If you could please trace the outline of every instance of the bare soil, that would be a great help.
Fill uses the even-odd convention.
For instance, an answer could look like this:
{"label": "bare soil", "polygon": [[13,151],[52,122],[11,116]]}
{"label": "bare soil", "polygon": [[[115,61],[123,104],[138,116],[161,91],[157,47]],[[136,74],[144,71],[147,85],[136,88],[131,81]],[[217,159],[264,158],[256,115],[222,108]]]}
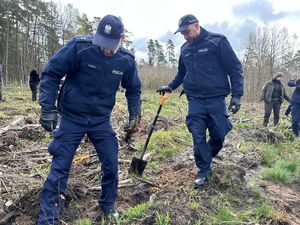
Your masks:
{"label": "bare soil", "polygon": [[[118,135],[120,150],[120,179],[118,199],[116,204],[118,209],[122,214],[127,209],[136,205],[150,200],[156,202],[147,212],[145,216],[125,222],[124,224],[155,224],[155,217],[157,212],[170,214],[172,225],[195,224],[200,219],[206,225],[210,216],[218,211],[213,202],[218,201],[228,193],[232,193],[242,204],[237,204],[241,210],[256,206],[255,195],[248,182],[259,173],[261,159],[255,148],[251,149],[248,154],[244,154],[239,151],[239,145],[242,140],[255,140],[272,144],[283,141],[284,137],[278,133],[264,128],[251,129],[249,128],[234,130],[228,136],[218,159],[214,159],[213,173],[204,189],[196,190],[191,194],[197,171],[193,158],[192,147],[188,144],[181,154],[169,160],[161,161],[159,168],[147,167],[142,178],[132,176],[128,174],[128,169],[131,159],[135,152],[127,150],[127,146],[122,139],[125,134],[123,130],[127,120],[123,116],[125,112],[114,112],[112,120]],[[39,205],[39,194],[47,174],[42,170],[47,170],[51,161],[51,157],[47,150],[47,144],[40,141],[48,135],[38,124],[38,118],[30,110],[20,122],[0,135],[0,225],[31,225],[35,223]],[[100,166],[94,150],[88,139],[84,138],[77,152],[77,156],[89,155],[89,158],[73,165],[69,179],[65,210],[61,218],[61,224],[75,224],[75,221],[81,218],[89,218],[93,220],[99,213],[97,201],[100,190],[99,179],[100,175]],[[300,224],[300,181],[298,180],[290,186],[268,182],[261,183],[266,195],[275,206],[277,210],[284,214],[286,221],[262,219],[259,224]],[[162,118],[158,122],[158,128],[167,130],[175,127],[184,122],[184,118]],[[134,136],[135,140],[145,139],[152,118],[144,116],[141,130]],[[199,208],[185,207],[190,202],[199,202]],[[10,124],[12,120],[0,122],[0,129]],[[1,110],[9,111],[10,115],[14,115],[14,108],[2,108]],[[256,108],[250,105],[248,111],[255,113]],[[236,122],[240,121],[237,114],[231,119]],[[242,224],[256,224],[250,222]]]}

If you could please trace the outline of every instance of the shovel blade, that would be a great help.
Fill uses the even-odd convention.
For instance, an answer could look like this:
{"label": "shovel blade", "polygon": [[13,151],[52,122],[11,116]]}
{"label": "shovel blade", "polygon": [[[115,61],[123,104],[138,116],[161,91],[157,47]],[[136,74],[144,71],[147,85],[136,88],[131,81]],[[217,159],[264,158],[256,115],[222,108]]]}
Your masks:
{"label": "shovel blade", "polygon": [[134,157],[133,157],[130,165],[129,172],[129,173],[133,173],[139,176],[142,176],[142,174],[147,164],[147,161]]}

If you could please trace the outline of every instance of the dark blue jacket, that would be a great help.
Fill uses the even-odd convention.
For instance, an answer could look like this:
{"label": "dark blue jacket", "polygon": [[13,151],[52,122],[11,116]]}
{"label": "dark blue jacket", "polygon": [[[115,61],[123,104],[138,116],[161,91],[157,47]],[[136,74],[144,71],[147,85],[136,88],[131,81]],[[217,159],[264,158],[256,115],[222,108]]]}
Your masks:
{"label": "dark blue jacket", "polygon": [[288,86],[291,87],[296,87],[293,93],[291,98],[290,103],[299,104],[300,106],[300,87],[296,86],[296,82],[295,81],[297,80],[289,80],[288,82]]}
{"label": "dark blue jacket", "polygon": [[125,95],[128,103],[129,116],[132,120],[138,114],[140,114],[140,105],[141,83],[138,74],[134,56],[123,48],[119,49],[116,54],[111,57],[106,57],[102,52],[100,48],[92,44],[92,37],[77,37],[68,43],[51,58],[41,76],[40,95],[40,104],[43,110],[56,110],[55,104],[60,80],[66,75],[64,83],[58,99],[59,108],[59,112],[64,118],[77,123],[84,124],[92,123],[96,124],[110,119],[111,112],[115,104],[116,94],[121,82],[122,87],[126,89]]}
{"label": "dark blue jacket", "polygon": [[200,35],[191,43],[186,42],[181,48],[177,75],[173,81],[168,86],[173,90],[180,86],[182,83],[185,92],[189,96],[204,98],[208,98],[222,96],[227,96],[231,91],[233,96],[243,96],[243,71],[242,66],[226,37],[222,35],[209,32],[201,27]]}

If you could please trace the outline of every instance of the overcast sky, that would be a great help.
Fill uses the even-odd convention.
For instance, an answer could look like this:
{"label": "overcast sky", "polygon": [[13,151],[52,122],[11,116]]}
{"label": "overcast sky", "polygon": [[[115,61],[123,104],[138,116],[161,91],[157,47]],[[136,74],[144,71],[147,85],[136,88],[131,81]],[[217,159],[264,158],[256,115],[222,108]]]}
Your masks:
{"label": "overcast sky", "polygon": [[71,3],[81,14],[85,12],[91,20],[95,16],[102,17],[108,14],[113,14],[122,18],[125,28],[133,34],[134,45],[138,55],[142,52],[146,52],[147,44],[145,44],[150,38],[157,39],[161,42],[171,39],[174,41],[175,45],[179,47],[184,41],[180,34],[172,35],[177,28],[178,22],[181,17],[186,14],[194,14],[198,19],[201,26],[211,31],[225,34],[233,45],[234,49],[238,51],[243,47],[243,43],[250,32],[254,30],[265,22],[272,24],[276,23],[288,29],[290,35],[296,33],[300,39],[300,0],[179,0],[100,0],[54,0],[63,4]]}

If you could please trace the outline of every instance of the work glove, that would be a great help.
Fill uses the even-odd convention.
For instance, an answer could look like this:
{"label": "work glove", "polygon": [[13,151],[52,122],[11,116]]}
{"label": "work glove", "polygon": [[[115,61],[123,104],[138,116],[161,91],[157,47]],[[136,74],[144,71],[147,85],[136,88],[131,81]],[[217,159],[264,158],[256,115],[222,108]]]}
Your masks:
{"label": "work glove", "polygon": [[140,126],[141,115],[137,115],[135,118],[130,120],[127,126],[126,125],[124,131],[125,129],[126,134],[124,139],[126,143],[130,142],[131,138],[133,134],[134,133],[138,131]]}
{"label": "work glove", "polygon": [[241,103],[240,105],[240,96],[232,96],[231,101],[230,99],[230,103],[228,109],[228,110],[234,114],[239,111]]}
{"label": "work glove", "polygon": [[129,123],[126,128],[125,128],[127,132],[129,132],[134,133],[138,131],[140,126],[141,115],[137,115],[136,117],[135,115],[135,118],[130,120]]}
{"label": "work glove", "polygon": [[41,125],[45,130],[49,132],[53,131],[56,127],[58,118],[57,111],[55,110],[49,110],[51,111],[43,110],[42,108],[41,112],[40,119],[39,121]]}
{"label": "work glove", "polygon": [[168,86],[164,86],[160,87],[157,91],[160,95],[164,95],[167,91],[167,93],[172,93],[172,89]]}

